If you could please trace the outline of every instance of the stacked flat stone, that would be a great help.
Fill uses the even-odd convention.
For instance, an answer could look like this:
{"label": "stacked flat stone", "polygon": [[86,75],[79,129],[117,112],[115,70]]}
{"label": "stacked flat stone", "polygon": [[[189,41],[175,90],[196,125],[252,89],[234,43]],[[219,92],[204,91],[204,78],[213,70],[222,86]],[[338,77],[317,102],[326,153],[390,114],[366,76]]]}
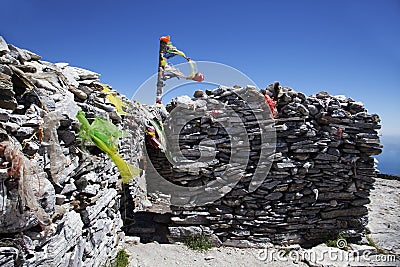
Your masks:
{"label": "stacked flat stone", "polygon": [[[192,114],[186,110],[182,112],[174,110],[165,122],[166,134],[169,138],[168,142],[169,150],[174,156],[174,161],[178,163],[173,167],[173,181],[179,185],[188,186],[200,186],[210,181],[218,179],[229,163],[231,171],[241,171],[241,175],[254,173],[255,168],[262,164],[258,163],[261,146],[260,128],[265,127],[273,123],[271,118],[257,121],[257,116],[262,113],[268,115],[265,111],[267,106],[264,100],[260,101],[260,94],[253,88],[246,88],[236,89],[221,87],[213,91],[209,91],[210,97],[203,95],[191,102],[186,100],[185,107],[197,110],[204,110],[203,114],[196,115],[193,111],[193,118],[190,122],[186,121]],[[242,170],[233,168],[231,158],[234,154],[236,161],[241,158],[247,161],[247,166]],[[175,151],[178,147],[181,154],[175,157]],[[236,144],[232,144],[231,136],[234,136]],[[180,97],[174,104],[180,106]],[[239,96],[245,93],[244,99]],[[182,129],[179,133],[175,130]],[[173,141],[178,140],[179,144]],[[249,149],[246,148],[248,142]],[[178,120],[175,118],[183,118]]]}
{"label": "stacked flat stone", "polygon": [[[248,182],[251,178],[254,165],[263,163],[257,161],[261,150],[254,149],[261,146],[256,134],[248,134],[252,138],[250,160],[243,179],[227,194],[213,203],[200,207],[173,207],[173,224],[170,229],[172,239],[178,240],[184,236],[210,229],[225,245],[242,246],[257,246],[261,243],[270,242],[280,244],[300,244],[308,246],[324,241],[341,233],[351,240],[359,240],[366,224],[367,209],[365,205],[369,203],[369,192],[373,185],[377,170],[373,156],[382,152],[378,136],[380,118],[375,114],[369,114],[362,104],[344,96],[332,96],[325,92],[308,97],[287,87],[279,87],[277,92],[271,85],[268,90],[278,99],[277,107],[279,115],[275,120],[276,138],[276,148],[273,164],[265,180],[253,193],[248,190]],[[234,153],[230,153],[228,143],[229,137],[219,125],[203,118],[187,122],[181,133],[179,142],[182,153],[189,161],[197,159],[202,138],[212,139],[216,144],[216,157],[211,163],[192,164],[189,170],[173,168],[158,154],[162,170],[169,170],[170,174],[166,179],[183,186],[194,186],[217,178],[219,172],[224,170],[224,165]],[[235,94],[230,93],[238,89],[221,87],[209,93],[209,97],[199,97],[192,99],[188,109],[195,109],[200,106],[204,106],[203,102],[221,101],[221,95],[228,95],[232,97],[231,101],[238,104],[237,108],[238,112],[247,110],[247,106],[242,104]],[[226,116],[226,120],[230,120],[231,114],[223,112]],[[260,107],[253,107],[256,111]]]}
{"label": "stacked flat stone", "polygon": [[[99,80],[99,74],[63,63],[52,63],[44,61],[34,53],[8,44],[0,36],[0,142],[5,141],[13,142],[37,170],[40,192],[38,198],[44,209],[51,216],[52,224],[44,229],[38,226],[38,221],[33,212],[25,207],[21,207],[17,189],[8,187],[12,179],[7,172],[8,163],[6,158],[1,158],[0,177],[0,201],[1,205],[0,222],[0,266],[7,266],[87,266],[101,266],[113,258],[121,247],[124,235],[122,231],[123,221],[120,211],[121,190],[118,170],[108,157],[93,145],[85,144],[85,149],[77,138],[79,125],[75,115],[78,109],[82,109],[90,122],[96,117],[102,117],[125,129],[127,134],[121,141],[120,152],[127,161],[137,166],[142,156],[144,137],[141,127],[142,117],[136,103],[132,103],[108,86],[107,88],[123,100],[132,115],[126,123],[103,92],[104,86]],[[131,205],[140,208],[141,202],[145,197],[145,187],[139,185],[140,178],[136,177],[125,189],[129,190]]]}

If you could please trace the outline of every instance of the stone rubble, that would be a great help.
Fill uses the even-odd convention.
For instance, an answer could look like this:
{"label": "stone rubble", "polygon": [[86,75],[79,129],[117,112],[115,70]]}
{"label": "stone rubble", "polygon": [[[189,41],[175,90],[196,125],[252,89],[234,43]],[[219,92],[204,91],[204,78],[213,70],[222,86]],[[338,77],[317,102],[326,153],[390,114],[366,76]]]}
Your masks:
{"label": "stone rubble", "polygon": [[[93,145],[83,144],[77,139],[79,124],[75,117],[78,110],[82,108],[90,122],[96,116],[107,119],[126,131],[127,135],[121,141],[119,153],[130,163],[137,166],[142,158],[144,139],[142,124],[142,116],[136,103],[131,102],[108,86],[110,90],[125,102],[130,113],[129,123],[124,123],[123,118],[102,92],[104,85],[99,80],[100,75],[91,71],[70,66],[66,63],[52,63],[41,60],[40,56],[7,43],[0,35],[0,141],[3,146],[13,144],[22,155],[34,168],[35,176],[28,176],[33,182],[33,188],[38,188],[36,195],[41,206],[51,218],[51,225],[41,225],[33,211],[21,204],[21,197],[18,193],[18,181],[9,175],[10,159],[0,153],[0,266],[101,266],[115,257],[118,250],[122,247],[124,238],[122,213],[127,207],[128,201],[130,206],[139,209],[146,197],[145,186],[138,184],[143,182],[145,176],[137,177],[128,185],[121,187],[118,170],[107,156]],[[124,196],[124,189],[130,198]]]}
{"label": "stone rubble", "polygon": [[[267,176],[260,186],[254,191],[249,190],[249,182],[254,175],[257,167],[267,170],[265,158],[261,160],[263,146],[268,148],[268,143],[261,142],[262,122],[254,123],[257,112],[267,112],[263,97],[253,88],[230,88],[220,87],[192,99],[182,98],[175,99],[170,107],[173,123],[166,122],[166,132],[171,128],[170,136],[175,136],[177,149],[171,148],[173,156],[186,163],[172,166],[162,153],[150,153],[150,159],[158,172],[168,180],[178,185],[193,187],[220,180],[224,172],[241,172],[242,179],[233,187],[221,192],[222,198],[205,206],[191,207],[172,207],[172,240],[179,240],[185,236],[198,233],[191,231],[199,226],[211,230],[225,245],[238,246],[251,246],[258,247],[258,243],[295,244],[311,246],[335,237],[340,233],[356,242],[364,232],[370,191],[377,173],[376,165],[373,156],[382,153],[378,135],[380,118],[375,114],[369,114],[363,104],[342,96],[332,96],[324,91],[308,97],[287,87],[282,87],[275,84],[267,88],[271,95],[275,94],[279,116],[273,121],[276,132],[276,148],[271,158],[273,162]],[[249,139],[249,146],[244,148],[232,148],[234,140],[243,138],[240,127],[245,128]],[[238,169],[228,164],[232,158],[248,157],[247,168]],[[241,96],[245,92],[258,96],[259,100],[246,104]],[[215,103],[223,103],[226,108],[223,112],[217,112]],[[203,116],[191,115],[196,113],[200,109],[205,111]],[[232,110],[239,115],[235,119],[228,110]],[[149,184],[149,193],[152,186],[162,192],[162,188]]]}
{"label": "stone rubble", "polygon": [[[238,88],[220,87],[212,91],[196,92],[195,98],[179,97],[168,107],[170,114],[164,122],[167,135],[178,139],[168,144],[172,159],[178,163],[174,167],[169,163],[164,153],[146,143],[147,155],[145,155],[145,131],[143,122],[154,107],[147,107],[127,99],[99,81],[100,74],[63,63],[54,64],[43,60],[36,54],[9,44],[0,35],[0,266],[101,266],[111,261],[122,246],[125,231],[148,231],[147,225],[135,225],[135,214],[169,228],[169,240],[179,240],[194,233],[210,235],[214,244],[241,247],[262,247],[265,243],[314,245],[342,233],[351,241],[359,239],[364,230],[369,196],[377,171],[373,156],[382,152],[378,134],[380,120],[377,115],[368,113],[363,104],[342,96],[332,96],[325,92],[308,97],[287,87],[274,84],[266,89],[277,101],[278,118],[272,119],[264,98],[254,87]],[[119,152],[126,161],[145,170],[127,185],[121,185],[119,172],[110,159],[94,145],[82,143],[77,137],[79,126],[75,116],[79,108],[84,111],[89,121],[99,117],[109,120],[127,133],[120,141]],[[151,180],[150,162],[163,177],[177,185],[192,187],[207,185],[212,197],[206,206],[190,206],[198,200],[193,195],[185,207],[171,206],[172,214],[153,214],[139,213],[152,205],[146,197],[147,191],[162,195],[160,185]],[[121,114],[108,98],[105,88],[123,101],[128,116]],[[17,165],[29,160],[33,176],[24,173],[12,176],[14,161]],[[28,196],[41,205],[38,210],[21,204]],[[19,153],[12,156],[3,152],[4,147],[11,146]],[[24,181],[31,181],[32,192],[27,196],[27,188],[20,188]],[[41,210],[52,219],[48,226],[40,215]],[[228,180],[232,177],[241,180],[237,183]]]}

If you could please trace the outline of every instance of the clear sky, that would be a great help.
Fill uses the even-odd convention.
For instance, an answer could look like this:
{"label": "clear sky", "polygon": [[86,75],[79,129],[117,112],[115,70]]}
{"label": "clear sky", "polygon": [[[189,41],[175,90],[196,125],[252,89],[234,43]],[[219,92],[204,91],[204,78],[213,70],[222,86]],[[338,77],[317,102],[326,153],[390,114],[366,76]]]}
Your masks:
{"label": "clear sky", "polygon": [[159,1],[43,0],[1,0],[0,33],[7,42],[32,51],[42,56],[44,60],[55,62],[62,61],[100,73],[102,81],[129,97],[157,68],[159,36],[170,34],[174,44],[195,60],[213,61],[229,65],[245,73],[262,88],[275,81],[310,95],[325,90],[332,94],[344,94],[356,100],[364,102],[371,113],[378,113],[382,120],[382,133],[387,136],[400,136],[399,118],[400,84],[400,0],[273,0],[236,1],[232,0],[181,1]]}

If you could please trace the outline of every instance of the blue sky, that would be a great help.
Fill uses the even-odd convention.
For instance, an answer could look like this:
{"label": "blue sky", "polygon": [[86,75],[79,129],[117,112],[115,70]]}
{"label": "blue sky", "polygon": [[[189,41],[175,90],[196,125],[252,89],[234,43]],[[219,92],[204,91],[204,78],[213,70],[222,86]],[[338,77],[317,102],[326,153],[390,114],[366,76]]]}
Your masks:
{"label": "blue sky", "polygon": [[400,90],[400,0],[346,0],[324,1],[311,0],[241,1],[228,0],[184,1],[94,1],[60,0],[56,1],[42,0],[1,0],[0,34],[10,43],[37,53],[45,60],[53,62],[65,62],[101,73],[101,80],[129,97],[148,78],[156,72],[158,56],[158,40],[161,35],[170,34],[175,45],[196,60],[213,61],[229,65],[245,73],[262,88],[275,80],[310,95],[325,90],[333,94],[344,94],[356,100],[364,102],[370,113],[377,113],[381,116],[383,128],[381,132],[394,144],[398,144],[400,133],[398,125]]}

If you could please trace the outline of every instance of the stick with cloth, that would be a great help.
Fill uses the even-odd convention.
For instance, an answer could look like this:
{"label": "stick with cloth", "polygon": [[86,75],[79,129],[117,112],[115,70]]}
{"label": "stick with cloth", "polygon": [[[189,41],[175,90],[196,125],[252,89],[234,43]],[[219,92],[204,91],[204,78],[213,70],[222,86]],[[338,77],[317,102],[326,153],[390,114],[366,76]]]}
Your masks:
{"label": "stick with cloth", "polygon": [[[158,71],[157,92],[156,101],[160,102],[162,95],[162,89],[164,85],[163,81],[175,77],[179,78],[183,78],[194,81],[201,82],[204,80],[204,75],[197,70],[197,66],[195,62],[188,57],[187,57],[185,53],[179,50],[174,46],[170,40],[170,36],[168,35],[166,36],[162,36],[160,39],[159,62]],[[180,56],[187,60],[190,65],[190,74],[186,76],[182,73],[176,68],[172,66],[172,64],[168,63],[167,60],[177,55]]]}

